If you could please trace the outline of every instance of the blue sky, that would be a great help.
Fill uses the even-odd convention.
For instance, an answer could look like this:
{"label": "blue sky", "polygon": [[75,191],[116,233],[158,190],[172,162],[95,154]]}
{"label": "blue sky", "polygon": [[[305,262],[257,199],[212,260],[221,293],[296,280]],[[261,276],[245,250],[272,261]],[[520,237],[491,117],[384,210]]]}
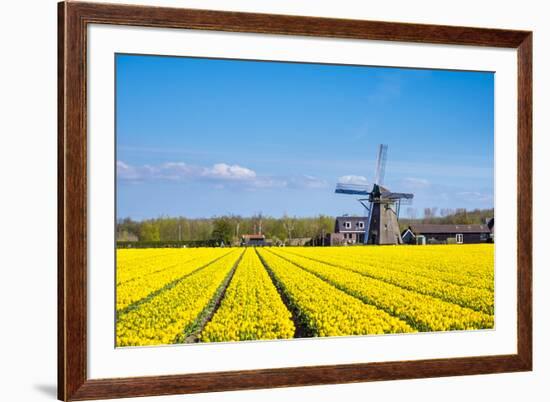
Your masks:
{"label": "blue sky", "polygon": [[117,216],[141,219],[163,216],[208,217],[229,214],[248,216],[259,212],[277,217],[285,213],[298,216],[362,214],[363,210],[353,197],[334,194],[334,185],[340,180],[372,183],[378,143],[389,144],[388,157],[384,184],[393,191],[415,193],[413,207],[419,216],[424,207],[455,208],[493,208],[493,156],[494,78],[491,72],[468,72],[311,64],[128,55],[116,55]]}

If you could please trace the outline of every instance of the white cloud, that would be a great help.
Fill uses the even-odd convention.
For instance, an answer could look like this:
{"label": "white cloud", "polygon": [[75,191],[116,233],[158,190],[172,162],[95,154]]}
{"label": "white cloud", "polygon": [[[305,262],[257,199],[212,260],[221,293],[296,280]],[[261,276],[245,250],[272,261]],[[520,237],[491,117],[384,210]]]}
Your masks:
{"label": "white cloud", "polygon": [[140,176],[139,172],[136,171],[136,169],[129,165],[121,161],[117,161],[117,176],[122,179],[125,180],[139,180]]}
{"label": "white cloud", "polygon": [[173,180],[178,180],[191,177],[200,173],[200,168],[194,167],[186,164],[182,162],[169,162],[161,165],[157,167],[153,166],[146,165],[145,167],[152,178],[160,179]]}
{"label": "white cloud", "polygon": [[169,162],[158,165],[131,166],[122,161],[117,161],[117,174],[119,179],[130,181],[139,181],[159,179],[168,180],[197,180],[202,179],[220,181],[243,180],[251,180],[255,178],[256,174],[253,170],[237,165],[230,165],[223,163],[219,163],[209,167],[203,167],[191,165],[181,162]]}
{"label": "white cloud", "polygon": [[206,167],[191,165],[181,162],[169,162],[158,165],[131,166],[122,161],[117,161],[117,176],[119,180],[130,182],[138,182],[156,180],[181,181],[194,181],[211,182],[215,188],[223,188],[227,185],[240,186],[250,189],[291,188],[306,188],[311,189],[324,188],[329,185],[325,180],[309,175],[304,175],[285,177],[259,175],[252,169],[235,164],[219,163]]}
{"label": "white cloud", "polygon": [[338,183],[348,184],[367,185],[368,181],[366,177],[362,176],[354,175],[346,175],[338,178]]}
{"label": "white cloud", "polygon": [[128,165],[122,161],[117,161],[117,169],[123,169],[121,170],[128,169],[129,167],[129,165]]}
{"label": "white cloud", "polygon": [[213,179],[226,180],[251,180],[256,178],[256,174],[253,170],[237,165],[230,165],[223,163],[219,163],[214,165],[210,168],[205,168],[202,173],[202,176]]}

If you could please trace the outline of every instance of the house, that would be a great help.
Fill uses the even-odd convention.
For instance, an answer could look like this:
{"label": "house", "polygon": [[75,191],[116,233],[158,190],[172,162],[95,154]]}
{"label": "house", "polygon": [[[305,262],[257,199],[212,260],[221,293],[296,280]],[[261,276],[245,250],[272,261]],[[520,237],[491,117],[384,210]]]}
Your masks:
{"label": "house", "polygon": [[492,231],[488,225],[480,224],[412,224],[402,234],[402,239],[405,244],[444,244],[449,243],[464,244],[483,243],[492,242]]}
{"label": "house", "polygon": [[254,234],[250,235],[246,234],[248,235],[242,235],[241,240],[241,246],[265,246],[269,245],[265,238],[265,235],[258,234]]}
{"label": "house", "polygon": [[330,234],[329,239],[330,245],[349,244],[364,244],[365,232],[368,222],[368,217],[341,216],[336,218],[335,223],[335,228],[334,233]]}

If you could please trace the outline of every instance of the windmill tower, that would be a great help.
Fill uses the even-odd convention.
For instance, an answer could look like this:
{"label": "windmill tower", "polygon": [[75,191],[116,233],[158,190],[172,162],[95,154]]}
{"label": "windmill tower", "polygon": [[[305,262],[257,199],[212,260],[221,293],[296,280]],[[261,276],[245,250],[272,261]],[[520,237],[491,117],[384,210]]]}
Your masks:
{"label": "windmill tower", "polygon": [[372,187],[364,184],[337,183],[335,192],[340,194],[357,195],[362,197],[357,199],[367,211],[368,216],[364,239],[365,244],[401,244],[403,243],[400,233],[398,221],[400,205],[410,203],[413,198],[413,194],[407,193],[395,193],[382,186],[384,177],[387,157],[387,145],[380,144],[378,150],[375,177]]}

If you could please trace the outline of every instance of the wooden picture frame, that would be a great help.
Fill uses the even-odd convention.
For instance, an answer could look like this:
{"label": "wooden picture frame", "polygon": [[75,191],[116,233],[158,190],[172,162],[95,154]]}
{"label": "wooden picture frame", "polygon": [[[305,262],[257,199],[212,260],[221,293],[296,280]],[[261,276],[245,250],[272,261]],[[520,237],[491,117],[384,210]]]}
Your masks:
{"label": "wooden picture frame", "polygon": [[[61,401],[144,396],[357,382],[527,371],[532,370],[532,32],[506,30],[290,16],[71,2],[63,2],[58,5],[58,240],[58,397]],[[89,379],[87,375],[87,149],[87,27],[90,23],[117,25],[326,37],[494,47],[517,49],[518,59],[518,174],[517,178],[518,206],[517,225],[522,228],[517,237],[517,354],[491,356],[286,368],[111,379]]]}

